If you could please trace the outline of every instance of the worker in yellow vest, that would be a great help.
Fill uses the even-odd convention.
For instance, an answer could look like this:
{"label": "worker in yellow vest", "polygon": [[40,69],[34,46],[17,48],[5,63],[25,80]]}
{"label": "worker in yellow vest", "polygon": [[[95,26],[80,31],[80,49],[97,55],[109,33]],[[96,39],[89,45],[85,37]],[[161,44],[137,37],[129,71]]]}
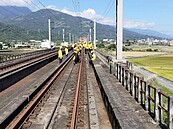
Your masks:
{"label": "worker in yellow vest", "polygon": [[91,60],[94,61],[96,59],[96,55],[92,50],[92,54],[91,52],[92,56]]}
{"label": "worker in yellow vest", "polygon": [[66,57],[68,57],[68,45],[67,47],[66,45],[65,50]]}
{"label": "worker in yellow vest", "polygon": [[74,49],[74,54],[73,61],[74,59],[74,64],[78,63],[80,61],[79,54],[79,48],[76,46]]}
{"label": "worker in yellow vest", "polygon": [[91,63],[96,59],[96,55],[93,50],[91,50],[91,54],[90,58],[89,63]]}
{"label": "worker in yellow vest", "polygon": [[61,51],[62,47],[63,46],[60,46],[58,51],[58,55],[59,63],[61,63],[63,58],[62,49]]}

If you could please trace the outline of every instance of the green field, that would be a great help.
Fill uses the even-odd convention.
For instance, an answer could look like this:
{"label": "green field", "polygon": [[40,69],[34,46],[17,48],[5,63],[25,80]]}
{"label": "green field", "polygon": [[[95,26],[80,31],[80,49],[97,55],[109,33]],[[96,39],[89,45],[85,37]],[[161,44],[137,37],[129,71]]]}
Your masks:
{"label": "green field", "polygon": [[173,81],[173,54],[169,55],[155,56],[149,57],[151,56],[147,57],[135,58],[128,59],[129,61],[138,66],[141,66],[148,70],[161,76]]}

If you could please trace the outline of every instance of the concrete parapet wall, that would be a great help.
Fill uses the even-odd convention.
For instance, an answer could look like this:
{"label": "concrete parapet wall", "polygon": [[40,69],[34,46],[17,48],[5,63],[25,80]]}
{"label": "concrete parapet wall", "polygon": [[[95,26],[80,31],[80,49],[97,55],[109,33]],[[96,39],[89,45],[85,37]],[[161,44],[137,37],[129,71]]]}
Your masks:
{"label": "concrete parapet wall", "polygon": [[[163,127],[171,129],[173,128],[173,104],[172,106],[173,100],[173,96],[168,96],[164,93],[163,92],[161,88],[158,88],[151,85],[141,77],[137,76],[134,72],[130,71],[133,66],[131,63],[127,62],[126,65],[123,63],[114,62],[111,60],[110,60],[107,62],[109,65],[110,74],[111,74],[115,75],[118,80],[137,102],[151,115],[151,117]],[[163,100],[164,98],[164,102]]]}

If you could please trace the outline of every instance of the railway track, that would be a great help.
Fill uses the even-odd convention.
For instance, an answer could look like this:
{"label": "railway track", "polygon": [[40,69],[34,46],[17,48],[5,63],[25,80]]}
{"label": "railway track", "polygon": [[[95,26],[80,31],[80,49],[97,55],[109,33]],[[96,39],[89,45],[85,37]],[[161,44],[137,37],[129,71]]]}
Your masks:
{"label": "railway track", "polygon": [[10,63],[8,62],[9,63],[4,63],[4,64],[0,66],[0,77],[1,77],[9,73],[16,71],[29,65],[34,63],[45,59],[46,58],[50,58],[52,56],[56,56],[57,54],[57,50],[52,50],[54,51],[50,51],[37,55],[33,55],[35,56],[28,57],[18,60],[16,60]]}
{"label": "railway track", "polygon": [[[57,59],[57,50],[55,50],[48,53],[37,56],[34,57],[30,59],[26,59],[22,62],[20,61],[16,61],[16,63],[12,63],[9,67],[8,65],[3,67],[3,69],[0,73],[0,84],[1,84],[0,88],[0,92],[2,92],[4,90],[17,82],[27,76],[39,69],[48,64],[56,59]],[[72,54],[72,52],[69,52],[69,54]],[[66,58],[67,57],[63,58],[66,59]]]}
{"label": "railway track", "polygon": [[84,100],[85,102],[84,97],[84,93],[86,93],[86,72],[85,67],[87,67],[83,65],[85,65],[83,54],[82,56],[82,58],[79,68],[78,73],[78,77],[76,82],[77,82],[76,86],[75,91],[74,103],[72,103],[73,107],[73,109],[71,119],[70,129],[85,128],[89,127],[88,126],[88,123],[86,123],[86,119],[83,118],[85,118],[84,114],[86,113],[84,109],[89,107],[85,107]]}
{"label": "railway track", "polygon": [[[21,107],[21,109],[18,109],[19,110],[23,110],[20,112],[16,112],[18,113],[13,112],[12,114],[15,114],[14,116],[12,115],[9,116],[8,121],[9,119],[12,121],[8,122],[6,120],[3,124],[2,122],[0,126],[2,128],[22,128],[24,124],[25,126],[24,121],[28,119],[29,117],[28,115],[34,111],[34,109],[38,109],[39,108],[35,108],[39,105],[40,100],[41,102],[42,100],[46,95],[44,94],[48,94],[48,90],[49,91],[51,86],[55,80],[63,70],[68,64],[72,58],[72,55],[57,71],[49,80],[49,82],[48,80],[43,87],[42,85],[42,89],[39,90],[38,93],[34,93],[34,96],[33,94],[32,99],[28,100],[27,104],[26,105],[25,107],[23,104],[23,106],[19,106],[19,108]],[[15,117],[16,115],[17,114],[18,114],[17,117]]]}
{"label": "railway track", "polygon": [[[67,128],[67,127],[74,128],[88,128],[88,118],[87,103],[87,99],[86,76],[84,59],[83,54],[81,58],[81,63],[74,65],[72,61],[71,62],[72,56],[71,56],[67,62],[63,64],[60,68],[45,84],[32,98],[33,99],[28,100],[26,106],[21,106],[20,112],[16,113],[11,113],[16,115],[10,115],[11,118],[7,118],[8,120],[9,123],[5,122],[0,125],[1,128],[7,128],[11,129],[16,128],[32,128],[38,126],[39,121],[38,123],[39,115],[38,117],[36,116],[40,113],[38,112],[42,110],[46,111],[46,104],[49,108],[51,102],[51,106],[55,108],[48,109],[51,112],[49,116],[43,124],[44,128],[49,128],[50,126],[54,128],[59,128],[63,126]],[[60,109],[64,107],[63,106],[66,101],[68,101],[70,107],[67,112],[69,117],[66,117],[66,122],[60,122],[65,119],[59,119],[58,121],[54,122],[52,122],[53,118],[57,118],[57,114],[61,114]],[[62,125],[57,127],[57,123],[62,123],[60,124]],[[50,100],[54,100],[53,102]],[[56,94],[59,93],[59,95]],[[63,118],[66,116],[62,117]],[[87,117],[87,122],[86,120]]]}
{"label": "railway track", "polygon": [[[151,128],[155,129],[160,127],[152,119],[133,98],[124,88],[112,74],[109,74],[110,69],[103,63],[108,59],[101,58],[98,56],[91,66],[89,64],[87,55],[82,52],[80,63],[74,64],[72,60],[73,54],[69,55],[69,58],[65,59],[62,63],[57,66],[57,60],[55,60],[18,82],[14,85],[0,93],[0,128],[5,129],[16,129],[20,128],[25,129],[60,129],[64,128],[75,129],[95,129],[104,128],[108,129],[115,128],[132,128],[136,127],[147,128]],[[40,78],[34,80],[33,78]]]}

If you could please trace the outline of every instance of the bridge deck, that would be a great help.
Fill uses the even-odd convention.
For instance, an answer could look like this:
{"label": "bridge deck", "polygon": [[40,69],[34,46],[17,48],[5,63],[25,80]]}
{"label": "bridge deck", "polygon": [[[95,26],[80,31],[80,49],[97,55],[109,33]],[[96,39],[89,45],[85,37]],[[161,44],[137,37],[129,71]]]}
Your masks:
{"label": "bridge deck", "polygon": [[160,128],[158,124],[154,121],[146,111],[142,108],[122,85],[123,84],[119,83],[115,76],[109,74],[109,70],[105,70],[105,66],[98,60],[97,59],[94,63],[94,66],[98,77],[100,81],[100,86],[102,94],[103,99],[105,103],[107,109],[109,113],[110,120],[113,126],[113,128],[132,129],[158,129]]}

